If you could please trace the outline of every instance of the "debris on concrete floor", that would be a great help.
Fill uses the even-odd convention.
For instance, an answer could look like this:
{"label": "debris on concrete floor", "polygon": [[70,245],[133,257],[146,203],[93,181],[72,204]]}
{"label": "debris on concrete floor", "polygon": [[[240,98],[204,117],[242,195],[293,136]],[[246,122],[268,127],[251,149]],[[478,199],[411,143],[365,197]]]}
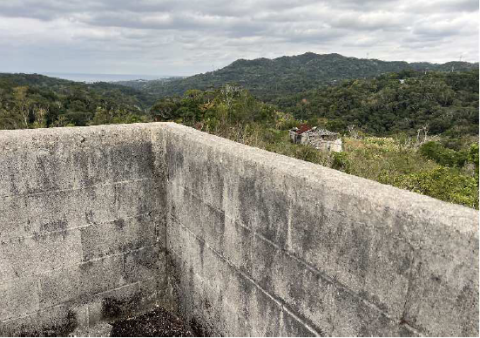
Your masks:
{"label": "debris on concrete floor", "polygon": [[112,323],[113,328],[110,334],[111,337],[191,337],[200,336],[195,332],[194,332],[186,325],[182,319],[163,309],[157,308],[155,310],[140,316],[119,321]]}

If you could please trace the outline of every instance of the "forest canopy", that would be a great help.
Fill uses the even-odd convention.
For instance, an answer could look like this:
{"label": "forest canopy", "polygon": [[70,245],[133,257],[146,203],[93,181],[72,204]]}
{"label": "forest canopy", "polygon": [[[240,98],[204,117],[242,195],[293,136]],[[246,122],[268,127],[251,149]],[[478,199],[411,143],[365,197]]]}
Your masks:
{"label": "forest canopy", "polygon": [[407,71],[385,74],[373,79],[348,80],[340,84],[277,99],[276,103],[281,109],[291,112],[296,118],[304,120],[325,118],[331,121],[329,127],[338,131],[345,132],[350,124],[362,128],[365,132],[377,135],[386,135],[401,132],[413,134],[420,128],[427,128],[429,133],[433,135],[443,134],[454,137],[458,135],[478,135],[478,130],[479,76],[478,69],[469,71],[448,73],[442,72],[427,72]]}

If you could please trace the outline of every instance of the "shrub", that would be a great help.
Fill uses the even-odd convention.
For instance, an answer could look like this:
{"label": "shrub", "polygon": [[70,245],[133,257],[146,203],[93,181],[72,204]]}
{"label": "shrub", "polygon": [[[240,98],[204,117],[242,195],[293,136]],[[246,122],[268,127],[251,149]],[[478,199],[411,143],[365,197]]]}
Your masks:
{"label": "shrub", "polygon": [[435,161],[439,164],[443,166],[454,167],[462,167],[465,163],[467,159],[467,154],[463,151],[454,151],[456,150],[446,148],[440,144],[433,141],[431,141],[424,144],[420,147],[420,153],[427,158]]}
{"label": "shrub", "polygon": [[333,160],[332,164],[332,168],[334,169],[341,170],[347,173],[351,173],[351,163],[346,152],[333,152],[332,155]]}
{"label": "shrub", "polygon": [[475,178],[460,174],[457,169],[442,167],[438,167],[434,169],[407,175],[393,176],[384,176],[379,180],[383,183],[394,185],[394,186],[429,196],[445,201],[460,204],[478,209],[478,186]]}

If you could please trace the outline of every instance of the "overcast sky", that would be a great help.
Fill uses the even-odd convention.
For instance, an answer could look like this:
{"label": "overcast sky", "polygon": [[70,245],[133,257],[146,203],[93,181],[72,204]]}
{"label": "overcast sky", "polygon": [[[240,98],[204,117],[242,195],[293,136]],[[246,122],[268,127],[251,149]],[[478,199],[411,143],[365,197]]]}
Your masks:
{"label": "overcast sky", "polygon": [[48,0],[0,0],[0,72],[52,72],[175,75],[188,75],[220,68],[239,58],[273,57],[302,54],[308,51],[322,54],[335,52],[348,56],[394,60],[444,62],[461,59],[477,63],[479,45],[478,0],[364,0],[289,0]]}

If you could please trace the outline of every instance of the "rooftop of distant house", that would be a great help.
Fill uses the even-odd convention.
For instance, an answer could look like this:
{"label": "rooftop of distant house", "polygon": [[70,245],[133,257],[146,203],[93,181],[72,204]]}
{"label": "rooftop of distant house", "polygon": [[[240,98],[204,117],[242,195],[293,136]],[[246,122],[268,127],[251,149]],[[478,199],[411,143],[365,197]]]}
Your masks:
{"label": "rooftop of distant house", "polygon": [[298,128],[296,127],[291,130],[293,131],[298,135],[302,134],[308,131],[315,131],[318,135],[323,136],[330,136],[339,135],[338,133],[329,131],[328,130],[316,127],[312,127],[307,124],[301,124]]}

